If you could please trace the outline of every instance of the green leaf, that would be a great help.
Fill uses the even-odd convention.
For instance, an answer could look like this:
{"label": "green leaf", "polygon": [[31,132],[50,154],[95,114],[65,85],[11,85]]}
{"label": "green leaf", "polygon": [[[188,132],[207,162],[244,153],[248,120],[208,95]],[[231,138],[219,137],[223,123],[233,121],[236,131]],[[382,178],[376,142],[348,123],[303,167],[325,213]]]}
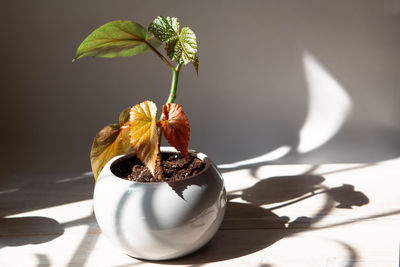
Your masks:
{"label": "green leaf", "polygon": [[168,43],[169,42],[174,41],[177,37],[179,33],[179,24],[176,17],[166,17],[158,16],[149,26],[148,30],[154,34],[154,35],[159,41]]}
{"label": "green leaf", "polygon": [[[131,146],[129,142],[129,126],[128,119],[126,119],[126,109],[120,114],[120,122],[124,122],[124,124],[111,124],[104,127],[95,137],[93,142],[91,151],[90,155],[92,170],[96,180],[100,172],[108,161],[115,156],[126,153],[130,150]],[[128,116],[129,114],[129,108],[128,109]]]}
{"label": "green leaf", "polygon": [[132,21],[123,21],[113,21],[105,24],[94,31],[81,43],[76,52],[76,55],[74,61],[87,56],[111,58],[116,57],[124,57],[131,56],[151,51],[151,49],[148,45],[149,42],[153,47],[157,47],[161,44],[152,34],[148,33],[144,27],[137,23]]}
{"label": "green leaf", "polygon": [[[173,56],[178,63],[186,64],[190,62],[194,62],[196,61],[197,45],[196,37],[193,31],[189,28],[188,27],[184,27],[181,31],[177,44],[175,46],[174,52],[172,56]],[[198,60],[197,58],[197,62],[198,64]]]}
{"label": "green leaf", "polygon": [[149,26],[149,31],[152,32],[157,39],[162,42],[165,42],[165,49],[169,57],[174,61],[181,64],[194,63],[196,70],[198,65],[198,59],[196,55],[197,51],[197,41],[196,37],[194,33],[189,27],[185,27],[179,32],[179,24],[176,18],[158,16]]}

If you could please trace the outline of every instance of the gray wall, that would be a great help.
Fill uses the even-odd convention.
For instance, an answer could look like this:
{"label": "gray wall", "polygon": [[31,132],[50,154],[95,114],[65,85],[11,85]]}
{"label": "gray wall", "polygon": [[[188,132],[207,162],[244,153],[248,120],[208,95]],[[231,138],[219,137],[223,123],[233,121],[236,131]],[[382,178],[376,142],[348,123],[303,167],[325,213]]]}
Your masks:
{"label": "gray wall", "polygon": [[[272,163],[375,162],[398,157],[400,153],[399,85],[400,81],[400,5],[398,1],[240,1],[236,0],[216,1],[59,1],[49,0],[27,1],[2,1],[0,13],[2,32],[0,36],[1,70],[1,156],[3,173],[66,173],[90,171],[88,155],[94,134],[106,124],[116,121],[119,112],[125,107],[150,98],[160,106],[169,94],[170,72],[153,53],[122,59],[84,59],[76,63],[71,62],[78,45],[92,30],[108,21],[119,19],[132,19],[146,26],[158,15],[178,16],[182,26],[190,26],[197,34],[199,45],[200,75],[197,79],[191,65],[183,69],[179,86],[177,102],[183,105],[191,124],[192,133],[190,146],[209,154],[219,164],[230,163],[260,156],[283,147],[287,148],[286,155]],[[297,152],[301,142],[299,135],[310,113],[316,114],[322,124],[314,124],[312,133],[322,133],[323,142],[305,152]],[[310,86],[307,58],[312,58],[311,68],[317,66],[325,80]],[[324,92],[325,83],[333,83],[338,92]],[[318,104],[310,97],[316,95],[324,99]],[[332,129],[331,133],[323,133],[325,129]]]}

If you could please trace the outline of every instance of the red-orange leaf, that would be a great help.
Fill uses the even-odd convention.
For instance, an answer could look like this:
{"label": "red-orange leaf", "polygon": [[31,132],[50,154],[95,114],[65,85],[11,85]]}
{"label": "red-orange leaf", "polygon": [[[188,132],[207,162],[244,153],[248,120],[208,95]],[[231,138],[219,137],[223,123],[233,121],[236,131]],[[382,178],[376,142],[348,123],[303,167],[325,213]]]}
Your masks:
{"label": "red-orange leaf", "polygon": [[164,117],[160,123],[162,131],[166,139],[170,145],[174,147],[188,160],[188,145],[190,137],[190,128],[188,120],[182,109],[180,105],[175,103],[171,103],[163,106],[163,111]]}
{"label": "red-orange leaf", "polygon": [[158,144],[158,136],[156,118],[157,108],[155,104],[151,101],[146,101],[132,107],[130,114],[130,129],[129,133],[130,137],[130,142],[136,153],[138,157],[155,177],[155,168],[157,155],[159,151]]}

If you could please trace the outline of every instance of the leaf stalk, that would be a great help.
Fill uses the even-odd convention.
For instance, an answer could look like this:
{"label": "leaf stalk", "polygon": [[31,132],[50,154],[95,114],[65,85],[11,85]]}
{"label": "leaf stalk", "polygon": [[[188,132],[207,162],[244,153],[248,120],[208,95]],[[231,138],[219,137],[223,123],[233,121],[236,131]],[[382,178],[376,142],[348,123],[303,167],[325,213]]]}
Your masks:
{"label": "leaf stalk", "polygon": [[176,70],[172,64],[155,48],[147,41],[145,40],[146,45],[148,45],[161,59],[172,71],[175,71]]}

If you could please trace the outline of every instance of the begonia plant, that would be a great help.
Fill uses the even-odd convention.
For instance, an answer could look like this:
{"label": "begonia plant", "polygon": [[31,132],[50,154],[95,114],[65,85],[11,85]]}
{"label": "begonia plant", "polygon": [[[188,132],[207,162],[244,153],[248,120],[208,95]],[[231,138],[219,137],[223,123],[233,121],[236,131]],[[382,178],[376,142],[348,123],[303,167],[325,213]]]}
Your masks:
{"label": "begonia plant", "polygon": [[[127,57],[153,51],[166,65],[173,72],[169,97],[163,106],[161,115],[157,121],[157,108],[155,103],[148,100],[134,106],[124,109],[120,114],[118,123],[106,125],[95,137],[92,146],[90,155],[92,170],[96,180],[104,165],[114,156],[126,153],[133,147],[138,157],[156,179],[162,181],[162,159],[160,149],[162,134],[170,145],[174,147],[188,160],[188,145],[190,137],[190,129],[188,120],[181,105],[175,103],[179,74],[182,66],[191,63],[198,74],[197,40],[193,31],[187,27],[180,28],[177,18],[157,16],[147,29],[134,21],[120,20],[107,23],[90,33],[77,49],[74,61],[86,57],[101,57],[106,58]],[[171,61],[175,62],[175,66],[156,48],[164,44],[165,53]]]}

